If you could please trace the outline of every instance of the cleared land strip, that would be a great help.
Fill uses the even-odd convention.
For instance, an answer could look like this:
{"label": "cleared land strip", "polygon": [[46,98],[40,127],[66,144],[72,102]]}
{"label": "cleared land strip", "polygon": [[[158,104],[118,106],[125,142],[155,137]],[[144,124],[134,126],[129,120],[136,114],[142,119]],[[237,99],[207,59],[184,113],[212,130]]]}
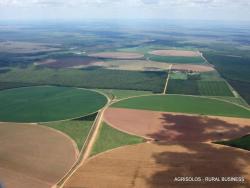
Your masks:
{"label": "cleared land strip", "polygon": [[170,75],[173,64],[172,63],[169,67],[168,75],[164,89],[163,94],[166,94],[167,90],[168,83],[170,78]]}
{"label": "cleared land strip", "polygon": [[96,139],[102,122],[103,116],[104,111],[106,110],[111,102],[110,99],[107,104],[104,108],[100,110],[92,127],[86,140],[78,160],[75,164],[67,174],[67,175],[62,178],[54,187],[64,187],[64,185],[71,176],[77,171],[79,167],[83,165],[90,155],[92,149]]}

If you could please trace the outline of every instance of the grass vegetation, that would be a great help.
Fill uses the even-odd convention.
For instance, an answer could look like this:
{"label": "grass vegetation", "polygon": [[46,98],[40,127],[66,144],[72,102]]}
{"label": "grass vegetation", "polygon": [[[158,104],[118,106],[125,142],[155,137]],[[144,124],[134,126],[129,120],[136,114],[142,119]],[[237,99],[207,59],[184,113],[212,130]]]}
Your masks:
{"label": "grass vegetation", "polygon": [[94,155],[111,149],[126,145],[130,145],[134,144],[141,143],[143,142],[143,138],[142,138],[124,133],[111,127],[107,124],[106,123],[102,123],[101,127],[100,132],[96,141],[93,148],[91,155]]}
{"label": "grass vegetation", "polygon": [[25,69],[15,68],[10,71],[6,73],[0,74],[0,78],[1,82],[10,83],[22,83],[27,84],[48,85],[69,86],[86,88],[113,89],[135,90],[139,90],[156,92],[162,92],[165,82],[167,76],[165,72],[152,72],[132,71],[118,70],[96,69],[87,70],[63,69],[56,69],[33,67],[32,66]]}
{"label": "grass vegetation", "polygon": [[250,151],[250,134],[247,135],[240,138],[235,139],[226,141],[220,141],[214,143],[219,144],[220,144],[229,146],[243,149],[248,150]]}
{"label": "grass vegetation", "polygon": [[106,104],[107,100],[104,96],[98,93],[93,91],[74,88],[61,87],[45,86],[40,86],[36,87],[32,87],[4,90],[0,91],[0,120],[10,122],[42,122],[53,121],[72,118],[79,117],[95,112],[101,108]]}
{"label": "grass vegetation", "polygon": [[114,98],[119,100],[122,99],[135,96],[146,95],[153,94],[152,92],[148,91],[143,91],[129,90],[125,90],[109,89],[98,89],[96,90],[104,93],[108,95],[111,99]]}
{"label": "grass vegetation", "polygon": [[250,110],[246,109],[230,103],[213,99],[201,97],[186,96],[174,95],[157,95],[153,96],[146,96],[133,98],[124,100],[119,102],[112,105],[112,107],[127,108],[135,109],[150,110],[156,111],[175,112],[206,115],[224,116],[235,117],[241,117],[250,118]]}
{"label": "grass vegetation", "polygon": [[96,114],[93,114],[80,119],[73,120],[67,121],[62,121],[47,123],[43,123],[42,125],[58,130],[66,134],[74,140],[78,147],[79,151],[81,150],[87,137],[90,130],[92,126],[96,116]]}
{"label": "grass vegetation", "polygon": [[249,106],[245,100],[243,98],[239,97],[225,97],[217,96],[215,97],[210,97],[212,98],[221,100],[225,100],[229,102],[243,106],[249,108]]}

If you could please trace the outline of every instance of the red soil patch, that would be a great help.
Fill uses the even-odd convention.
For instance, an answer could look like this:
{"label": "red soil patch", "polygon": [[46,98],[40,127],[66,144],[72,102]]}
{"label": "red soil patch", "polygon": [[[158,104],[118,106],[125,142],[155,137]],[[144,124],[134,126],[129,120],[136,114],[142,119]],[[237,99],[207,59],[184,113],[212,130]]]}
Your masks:
{"label": "red soil patch", "polygon": [[155,50],[149,53],[151,54],[161,56],[171,56],[186,57],[200,57],[201,55],[201,53],[197,51],[193,51],[181,50]]}
{"label": "red soil patch", "polygon": [[224,139],[230,139],[235,138],[246,135],[248,133],[250,133],[250,119],[247,119],[224,117],[190,115],[174,113],[157,112],[153,111],[139,110],[128,109],[118,108],[108,108],[105,112],[104,117],[105,121],[112,126],[123,131],[131,133],[137,135],[150,138],[157,140],[172,141],[186,141],[190,142],[192,141],[199,142],[216,141]]}
{"label": "red soil patch", "polygon": [[137,53],[123,52],[103,52],[99,53],[96,53],[88,55],[91,57],[103,58],[118,59],[139,59],[144,57],[144,55],[142,54]]}
{"label": "red soil patch", "polygon": [[215,69],[211,66],[200,65],[184,64],[173,64],[172,68],[173,70],[182,71],[186,71],[201,72],[205,72],[214,71]]}
{"label": "red soil patch", "polygon": [[[198,188],[203,187],[215,187],[219,188],[238,187],[248,187],[250,179],[250,161],[249,152],[247,152],[223,146],[215,146],[210,144],[200,143],[190,143],[186,144],[182,143],[146,143],[137,145],[125,147],[101,154],[91,159],[77,170],[78,171],[69,179],[64,188],[83,187],[90,188],[94,187],[121,188],[164,188],[169,187],[173,188],[180,187]],[[174,181],[175,177],[200,177],[203,179],[206,177],[238,177],[241,176],[245,178],[245,184],[234,182],[182,182]]]}
{"label": "red soil patch", "polygon": [[78,152],[75,148],[72,141],[67,137],[51,129],[36,125],[19,124],[9,123],[0,123],[0,141],[1,145],[0,150],[0,183],[3,187],[18,188],[48,188],[55,184],[59,179],[67,173],[76,160]]}

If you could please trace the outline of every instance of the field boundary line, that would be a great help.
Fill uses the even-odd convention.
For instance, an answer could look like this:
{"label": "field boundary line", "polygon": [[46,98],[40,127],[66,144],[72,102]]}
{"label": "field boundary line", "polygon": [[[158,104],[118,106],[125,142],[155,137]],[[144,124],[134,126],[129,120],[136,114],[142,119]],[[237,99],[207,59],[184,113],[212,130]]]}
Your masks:
{"label": "field boundary line", "polygon": [[[132,136],[136,136],[141,138],[147,141],[152,141],[155,139],[152,138],[140,135],[136,135],[135,133],[131,133],[131,132],[123,130],[120,128],[118,128],[107,120],[105,119],[105,115],[104,117],[103,120],[106,124],[107,122],[107,125],[121,132],[128,134]],[[105,114],[105,112],[103,113]]]}
{"label": "field boundary line", "polygon": [[228,101],[221,99],[215,98],[211,98],[214,96],[202,96],[192,95],[176,94],[164,94],[161,93],[157,94],[151,94],[138,96],[134,96],[122,99],[121,100],[112,102],[109,106],[110,107],[112,107],[112,105],[122,101],[134,98],[144,97],[155,96],[169,96],[167,95],[172,96],[185,96],[189,97],[188,96],[192,97],[203,98],[214,100],[221,101],[232,104],[233,105],[243,108],[249,111],[250,111],[250,108],[248,108],[242,105],[234,103],[230,101]]}
{"label": "field boundary line", "polygon": [[170,75],[173,64],[172,63],[169,67],[168,74],[165,85],[164,89],[163,94],[166,94],[167,90],[168,83],[170,78]]}
{"label": "field boundary line", "polygon": [[98,135],[99,131],[102,121],[103,114],[106,108],[108,108],[110,101],[108,98],[108,102],[105,107],[100,110],[90,130],[81,152],[78,160],[77,161],[67,174],[57,182],[54,187],[56,188],[57,187],[62,188],[68,180],[84,163],[88,158],[90,154],[92,148]]}
{"label": "field boundary line", "polygon": [[94,114],[97,113],[108,104],[110,100],[108,96],[106,94],[99,91],[97,91],[94,89],[81,88],[77,87],[63,86],[47,85],[39,85],[35,86],[29,86],[14,88],[7,89],[1,90],[0,91],[16,89],[24,88],[37,87],[60,87],[73,88],[77,89],[93,91],[94,92],[99,93],[99,94],[104,96],[107,100],[104,106],[103,106],[99,109],[94,112],[92,112],[88,114],[82,116],[69,118],[67,119],[56,120],[40,122],[21,122],[5,121],[7,122],[3,121],[1,122],[10,123],[23,123],[30,124],[34,123],[38,124],[47,123],[52,123],[59,122],[70,121],[72,120],[84,118]]}
{"label": "field boundary line", "polygon": [[55,188],[59,186],[60,187],[61,187],[61,183],[64,183],[65,180],[66,182],[65,177],[67,180],[67,176],[68,176],[75,171],[71,171],[75,169],[73,168],[77,168],[77,165],[78,167],[80,161],[81,161],[84,150],[84,147],[85,149],[87,143],[87,139],[88,139],[90,135],[92,130],[93,130],[94,125],[98,115],[98,113],[91,127],[91,129],[90,129],[87,137],[86,140],[85,140],[81,150],[79,154],[79,156],[77,160],[65,175],[61,178],[57,182],[53,187],[55,187]]}

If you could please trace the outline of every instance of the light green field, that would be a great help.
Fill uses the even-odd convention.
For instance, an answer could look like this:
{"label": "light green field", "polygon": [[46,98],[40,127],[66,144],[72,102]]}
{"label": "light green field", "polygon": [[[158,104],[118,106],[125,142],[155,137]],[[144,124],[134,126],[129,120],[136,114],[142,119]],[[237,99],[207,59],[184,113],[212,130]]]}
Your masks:
{"label": "light green field", "polygon": [[80,152],[86,139],[94,121],[96,116],[96,114],[92,114],[94,115],[87,116],[81,119],[76,120],[64,121],[55,122],[47,123],[43,123],[42,125],[58,130],[66,134],[74,140]]}
{"label": "light green field", "polygon": [[96,92],[88,90],[73,88],[64,87],[44,86],[39,86],[37,87],[30,87],[15,89],[6,90],[0,91],[0,121],[15,122],[43,122],[60,120],[65,119],[70,119],[84,116],[97,111],[104,106],[107,102],[106,97]]}
{"label": "light green field", "polygon": [[141,143],[143,142],[143,138],[142,138],[135,136],[130,135],[117,130],[111,127],[105,123],[104,122],[101,126],[101,128],[97,139],[92,150],[91,156],[111,149],[119,147],[125,145],[130,145],[134,144]]}
{"label": "light green field", "polygon": [[112,105],[112,107],[137,109],[148,110],[168,112],[177,112],[193,114],[209,115],[222,116],[237,117],[241,117],[250,118],[250,111],[246,109],[230,103],[213,99],[201,97],[186,96],[176,95],[157,95],[153,96],[138,97],[124,100],[119,102]]}
{"label": "light green field", "polygon": [[170,74],[170,78],[173,79],[187,80],[188,78],[187,73],[178,71],[172,71]]}
{"label": "light green field", "polygon": [[110,99],[114,98],[120,100],[118,99],[122,99],[134,96],[146,95],[153,94],[152,92],[148,91],[144,91],[128,90],[124,90],[108,89],[98,89],[96,90],[104,93],[108,95]]}

